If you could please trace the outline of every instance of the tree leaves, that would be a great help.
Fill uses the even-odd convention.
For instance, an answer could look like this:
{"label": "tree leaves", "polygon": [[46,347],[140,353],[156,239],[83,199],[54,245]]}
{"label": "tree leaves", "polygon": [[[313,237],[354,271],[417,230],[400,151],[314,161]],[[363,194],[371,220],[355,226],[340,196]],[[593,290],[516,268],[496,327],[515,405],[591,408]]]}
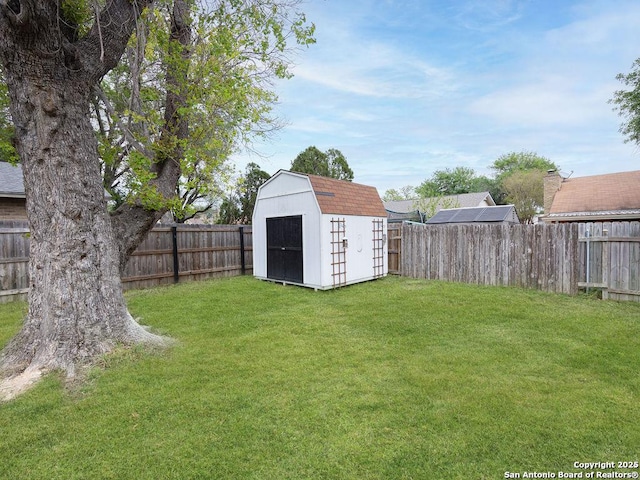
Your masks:
{"label": "tree leaves", "polygon": [[632,142],[640,145],[640,58],[634,61],[631,72],[627,74],[618,74],[615,78],[626,86],[632,88],[629,90],[619,90],[614,92],[614,97],[608,101],[614,105],[614,110],[624,119],[619,130],[625,137],[625,143]]}
{"label": "tree leaves", "polygon": [[507,195],[507,201],[515,206],[517,212],[521,222],[528,224],[533,222],[533,218],[539,213],[544,203],[544,187],[543,183],[546,170],[536,169],[530,169],[528,170],[516,170],[504,179],[503,183],[503,187]]}
{"label": "tree leaves", "polygon": [[[283,126],[271,111],[277,99],[272,83],[279,78],[289,78],[290,56],[297,46],[312,44],[314,26],[308,24],[303,14],[297,10],[299,0],[219,0],[192,7],[191,39],[187,54],[171,39],[172,17],[172,2],[162,2],[155,8],[146,11],[134,37],[130,42],[123,63],[103,79],[101,87],[106,97],[94,102],[101,143],[110,143],[119,154],[112,153],[105,159],[106,188],[118,196],[127,197],[129,203],[138,199],[149,205],[154,203],[142,188],[149,178],[140,167],[142,162],[130,156],[134,150],[150,159],[147,167],[152,171],[156,160],[170,154],[178,146],[182,152],[180,163],[182,175],[176,189],[176,199],[168,201],[175,216],[184,218],[193,213],[192,203],[201,201],[207,204],[225,188],[230,175],[228,160],[232,153],[250,145],[255,137],[267,137]],[[166,122],[167,93],[185,92],[175,113],[188,125],[188,135],[178,142],[167,137],[174,135]],[[176,75],[183,76],[187,86],[175,81]],[[157,208],[167,208],[167,202]]]}
{"label": "tree leaves", "polygon": [[491,181],[483,176],[478,176],[472,168],[458,166],[452,169],[447,168],[443,170],[435,171],[432,176],[416,188],[416,192],[423,198],[436,197],[446,195],[454,195],[488,190]]}
{"label": "tree leaves", "polygon": [[310,146],[298,155],[293,161],[291,165],[291,170],[296,172],[305,173],[334,178],[343,180],[352,181],[354,176],[353,172],[349,166],[347,161],[343,154],[339,150],[332,148],[324,152],[314,146]]}
{"label": "tree leaves", "polygon": [[220,224],[251,224],[259,187],[267,181],[270,177],[268,173],[262,170],[258,164],[251,162],[246,166],[245,173],[238,181],[234,192],[224,199],[220,207],[218,222]]}

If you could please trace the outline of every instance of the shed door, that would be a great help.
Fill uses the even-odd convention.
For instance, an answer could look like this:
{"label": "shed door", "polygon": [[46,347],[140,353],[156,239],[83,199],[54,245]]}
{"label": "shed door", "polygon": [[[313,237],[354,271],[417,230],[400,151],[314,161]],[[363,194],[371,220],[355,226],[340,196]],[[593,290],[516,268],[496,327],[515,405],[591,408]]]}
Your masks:
{"label": "shed door", "polygon": [[284,217],[267,218],[267,278],[275,280],[281,280],[296,283],[303,283],[302,216],[290,216]]}

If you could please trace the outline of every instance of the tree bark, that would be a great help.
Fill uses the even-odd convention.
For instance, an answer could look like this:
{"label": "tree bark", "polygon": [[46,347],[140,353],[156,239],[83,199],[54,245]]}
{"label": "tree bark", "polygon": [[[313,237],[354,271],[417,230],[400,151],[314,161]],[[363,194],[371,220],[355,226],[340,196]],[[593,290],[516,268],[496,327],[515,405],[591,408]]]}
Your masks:
{"label": "tree bark", "polygon": [[[23,168],[31,235],[29,310],[22,329],[0,355],[0,368],[5,377],[27,371],[45,372],[58,369],[73,377],[76,367],[110,350],[117,344],[163,343],[164,339],[147,331],[133,320],[127,309],[120,281],[122,251],[125,245],[107,211],[98,158],[96,141],[89,115],[90,98],[95,85],[108,70],[118,63],[140,12],[148,1],[111,0],[100,14],[102,29],[94,27],[89,35],[77,42],[61,29],[56,2],[45,0],[14,0],[0,3],[0,51],[11,101],[11,111],[16,130],[16,145]],[[148,230],[161,213],[139,209],[129,228]]]}

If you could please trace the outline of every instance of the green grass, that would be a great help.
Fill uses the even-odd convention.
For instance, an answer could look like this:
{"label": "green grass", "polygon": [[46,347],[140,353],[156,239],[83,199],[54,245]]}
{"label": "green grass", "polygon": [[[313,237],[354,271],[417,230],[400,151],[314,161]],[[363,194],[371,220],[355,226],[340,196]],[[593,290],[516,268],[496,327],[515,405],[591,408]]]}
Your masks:
{"label": "green grass", "polygon": [[[122,350],[105,358],[84,384],[69,391],[55,374],[15,401],[0,405],[0,478],[58,479],[207,479],[499,479],[508,471],[574,471],[573,462],[638,460],[640,441],[640,306],[506,288],[491,288],[394,278],[323,292],[273,284],[244,277],[129,293],[127,298],[133,315],[180,342],[168,351],[151,353],[136,349]],[[19,326],[25,304],[0,305],[0,345],[6,342]]]}

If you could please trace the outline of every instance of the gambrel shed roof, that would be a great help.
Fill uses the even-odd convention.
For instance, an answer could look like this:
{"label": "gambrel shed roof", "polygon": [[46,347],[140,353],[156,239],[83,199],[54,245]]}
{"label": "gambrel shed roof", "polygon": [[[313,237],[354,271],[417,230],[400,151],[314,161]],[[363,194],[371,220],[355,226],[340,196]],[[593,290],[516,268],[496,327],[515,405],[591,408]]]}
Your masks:
{"label": "gambrel shed roof", "polygon": [[324,214],[352,215],[386,217],[387,213],[375,187],[364,185],[342,180],[308,174],[301,174],[308,177],[310,181],[321,211]]}

